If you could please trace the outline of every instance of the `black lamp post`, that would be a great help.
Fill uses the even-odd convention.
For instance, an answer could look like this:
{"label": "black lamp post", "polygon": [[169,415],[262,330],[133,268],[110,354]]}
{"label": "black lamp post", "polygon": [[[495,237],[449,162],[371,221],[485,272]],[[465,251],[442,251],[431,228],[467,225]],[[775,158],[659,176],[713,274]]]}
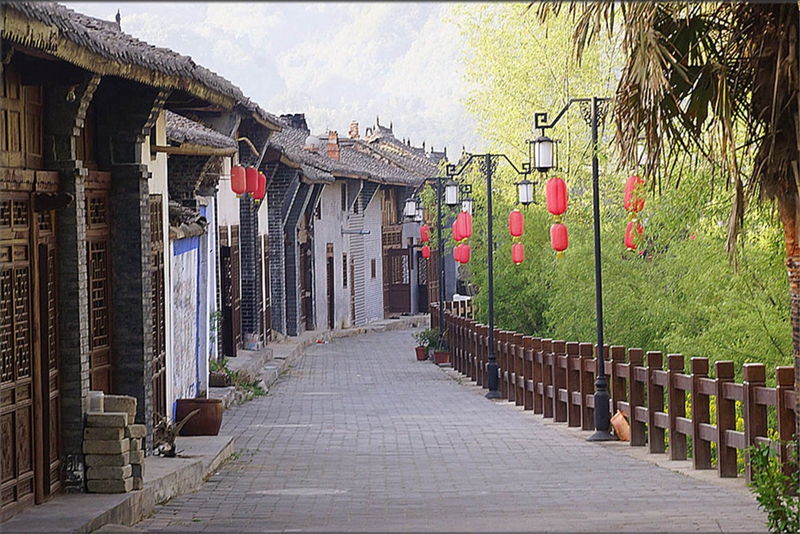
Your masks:
{"label": "black lamp post", "polygon": [[599,218],[599,191],[598,178],[599,174],[598,151],[598,124],[602,119],[601,104],[609,100],[608,98],[591,97],[592,98],[571,98],[552,122],[547,124],[547,113],[535,113],[535,128],[541,129],[542,135],[534,142],[536,158],[535,167],[541,172],[545,172],[557,166],[552,140],[543,135],[545,130],[555,126],[573,102],[581,103],[583,118],[591,126],[592,148],[592,175],[595,276],[597,341],[597,373],[595,387],[594,406],[595,431],[587,441],[606,441],[619,439],[610,433],[610,418],[608,385],[604,363],[603,317],[602,294],[600,225]]}
{"label": "black lamp post", "polygon": [[[493,251],[494,253],[492,210],[492,158],[505,159],[518,174],[527,175],[531,173],[530,161],[522,164],[521,172],[504,154],[470,154],[457,170],[456,164],[448,164],[446,168],[447,175],[452,180],[463,172],[475,158],[483,158],[485,167],[487,190],[487,238],[488,278],[488,305],[489,349],[487,369],[487,386],[489,390],[485,397],[491,399],[500,398],[498,367],[494,347],[494,291],[493,268]],[[533,200],[532,191],[532,183],[525,181],[518,183],[521,203],[528,204]]]}
{"label": "black lamp post", "polygon": [[444,247],[441,232],[442,201],[444,196],[449,206],[453,206],[457,204],[458,190],[458,184],[449,180],[442,191],[442,182],[446,177],[434,177],[425,180],[416,188],[410,197],[406,200],[404,208],[404,216],[408,219],[412,219],[418,222],[422,222],[421,210],[419,203],[418,193],[425,184],[429,182],[436,182],[437,212],[437,232],[439,264],[439,301],[438,305],[439,325],[439,345],[441,346],[444,315],[443,307],[445,288],[445,278]]}

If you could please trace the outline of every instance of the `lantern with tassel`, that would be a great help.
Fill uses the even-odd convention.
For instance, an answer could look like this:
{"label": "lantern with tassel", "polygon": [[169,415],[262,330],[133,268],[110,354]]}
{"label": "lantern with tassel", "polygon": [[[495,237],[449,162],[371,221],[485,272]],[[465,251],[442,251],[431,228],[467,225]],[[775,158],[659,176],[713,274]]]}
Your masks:
{"label": "lantern with tassel", "polygon": [[564,180],[558,177],[549,179],[546,185],[546,198],[547,208],[550,213],[554,215],[554,222],[560,222],[560,216],[564,214],[567,208],[567,189]]}
{"label": "lantern with tassel", "polygon": [[524,246],[521,242],[517,242],[512,245],[512,261],[517,265],[523,263],[524,259]]}
{"label": "lantern with tassel", "polygon": [[238,199],[242,194],[246,192],[246,185],[245,170],[243,166],[239,165],[236,165],[231,168],[231,186],[232,190],[236,195]]}
{"label": "lantern with tassel", "polygon": [[461,254],[461,263],[464,264],[468,263],[470,259],[470,254],[471,250],[469,244],[462,244],[461,247],[462,247]]}
{"label": "lantern with tassel", "polygon": [[631,251],[635,251],[640,238],[643,234],[643,229],[641,224],[636,220],[631,220],[628,224],[626,229],[625,238],[625,245],[627,249]]}
{"label": "lantern with tassel", "polygon": [[422,257],[426,259],[430,259],[430,247],[427,245],[423,245],[421,248]]}
{"label": "lantern with tassel", "polygon": [[254,193],[254,198],[257,204],[261,202],[264,199],[266,191],[266,177],[263,172],[258,172],[258,182],[256,191]]}
{"label": "lantern with tassel", "polygon": [[557,252],[556,257],[558,258],[562,258],[568,246],[568,236],[567,227],[561,223],[554,223],[551,227],[551,244],[553,249]]}
{"label": "lantern with tassel", "polygon": [[258,185],[258,170],[254,167],[249,167],[245,169],[246,187],[246,192],[253,194],[256,192]]}
{"label": "lantern with tassel", "polygon": [[462,219],[462,232],[465,240],[471,237],[473,229],[472,215],[466,211],[462,211],[459,215]]}
{"label": "lantern with tassel", "polygon": [[515,209],[511,211],[509,218],[509,230],[510,234],[514,237],[519,237],[523,234],[524,228],[524,218],[522,213],[519,209]]}
{"label": "lantern with tassel", "polygon": [[645,199],[642,190],[644,183],[641,177],[634,175],[627,179],[624,196],[624,207],[626,211],[636,213],[642,211],[645,203]]}
{"label": "lantern with tassel", "polygon": [[428,242],[430,239],[430,228],[426,225],[424,224],[420,226],[420,240],[423,242]]}

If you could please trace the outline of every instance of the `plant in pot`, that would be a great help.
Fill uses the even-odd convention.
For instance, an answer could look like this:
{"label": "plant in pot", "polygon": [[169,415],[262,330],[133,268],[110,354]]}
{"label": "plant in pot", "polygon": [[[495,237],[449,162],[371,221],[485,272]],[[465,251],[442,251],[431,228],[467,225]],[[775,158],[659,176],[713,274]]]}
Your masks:
{"label": "plant in pot", "polygon": [[447,342],[447,330],[442,331],[440,336],[437,328],[435,341],[432,345],[433,349],[433,359],[435,364],[445,364],[449,363],[449,346]]}
{"label": "plant in pot", "polygon": [[417,360],[422,361],[427,360],[429,351],[438,341],[438,329],[426,328],[413,334],[413,336],[417,343],[416,352]]}

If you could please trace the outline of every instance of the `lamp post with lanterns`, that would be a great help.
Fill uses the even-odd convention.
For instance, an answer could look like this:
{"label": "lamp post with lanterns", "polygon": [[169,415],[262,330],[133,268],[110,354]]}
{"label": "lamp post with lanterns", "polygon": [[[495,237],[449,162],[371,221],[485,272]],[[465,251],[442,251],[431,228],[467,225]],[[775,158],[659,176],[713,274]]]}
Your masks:
{"label": "lamp post with lanterns", "polygon": [[603,105],[609,98],[591,97],[591,98],[571,98],[552,122],[548,122],[546,113],[535,113],[535,128],[540,129],[541,135],[534,142],[534,167],[540,172],[544,173],[557,166],[557,154],[553,140],[545,135],[546,130],[554,127],[572,104],[578,102],[581,106],[584,119],[591,128],[592,156],[593,222],[594,239],[597,346],[597,368],[594,398],[594,409],[595,431],[587,441],[608,441],[618,439],[610,431],[610,417],[608,384],[605,372],[604,357],[602,287],[599,200],[598,125],[603,119],[605,111]]}
{"label": "lamp post with lanterns", "polygon": [[[489,346],[486,383],[489,390],[485,397],[492,399],[500,398],[498,368],[494,345],[494,288],[493,257],[494,247],[493,236],[492,205],[492,159],[504,159],[519,175],[526,176],[531,173],[530,152],[529,153],[529,162],[521,164],[522,170],[518,169],[505,154],[469,154],[458,169],[455,164],[447,164],[446,172],[450,180],[447,184],[457,184],[453,179],[465,171],[475,159],[482,159],[485,167],[487,204],[487,243],[488,273],[488,308]],[[520,204],[527,205],[534,201],[533,183],[526,179],[517,183]],[[449,200],[458,201],[454,198]]]}

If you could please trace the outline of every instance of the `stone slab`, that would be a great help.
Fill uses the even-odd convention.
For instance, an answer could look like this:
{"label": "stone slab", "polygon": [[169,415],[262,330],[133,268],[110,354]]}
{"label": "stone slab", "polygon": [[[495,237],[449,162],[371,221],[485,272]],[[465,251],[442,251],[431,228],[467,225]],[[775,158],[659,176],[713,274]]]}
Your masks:
{"label": "stone slab", "polygon": [[101,479],[87,481],[87,490],[91,493],[126,493],[132,490],[133,485],[133,481],[130,477],[123,480]]}
{"label": "stone slab", "polygon": [[125,437],[134,438],[146,438],[146,426],[143,424],[128,424],[125,429]]}
{"label": "stone slab", "polygon": [[125,412],[128,416],[128,421],[132,423],[135,420],[137,404],[137,400],[135,397],[122,395],[110,395],[106,394],[104,397],[104,412]]}
{"label": "stone slab", "polygon": [[86,416],[86,425],[90,427],[109,427],[124,428],[128,423],[128,414],[124,412],[88,412]]}
{"label": "stone slab", "polygon": [[120,467],[131,463],[131,456],[129,452],[124,452],[126,453],[108,455],[102,454],[89,454],[85,456],[85,463],[87,467],[102,467],[107,466]]}
{"label": "stone slab", "polygon": [[133,465],[142,464],[145,462],[145,451],[141,450],[137,451],[133,451],[129,453],[129,463]]}
{"label": "stone slab", "polygon": [[88,480],[101,479],[109,479],[120,480],[132,477],[132,468],[131,464],[126,464],[128,465],[117,467],[90,467],[87,469],[86,476]]}
{"label": "stone slab", "polygon": [[125,436],[127,427],[86,427],[84,430],[84,440],[122,440]]}
{"label": "stone slab", "polygon": [[83,445],[83,452],[87,454],[108,455],[112,455],[124,453],[130,451],[130,441],[127,437],[120,440],[84,440]]}

